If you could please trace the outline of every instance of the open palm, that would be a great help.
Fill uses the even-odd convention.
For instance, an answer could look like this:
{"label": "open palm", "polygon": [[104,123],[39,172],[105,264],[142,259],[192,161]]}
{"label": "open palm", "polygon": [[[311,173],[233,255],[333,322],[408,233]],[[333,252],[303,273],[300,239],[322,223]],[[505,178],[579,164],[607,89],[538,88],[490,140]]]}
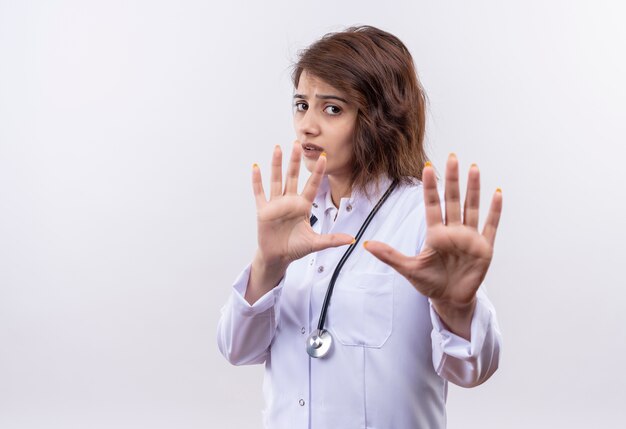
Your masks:
{"label": "open palm", "polygon": [[487,219],[482,234],[478,230],[480,188],[479,169],[473,164],[469,171],[467,192],[462,217],[460,201],[458,161],[455,155],[450,155],[446,167],[445,200],[445,217],[443,219],[434,171],[429,162],[425,167],[423,173],[423,183],[427,228],[425,244],[418,255],[405,255],[383,243],[372,241],[367,243],[366,249],[384,262],[390,265],[406,278],[421,293],[431,299],[436,308],[464,308],[473,309],[476,293],[486,274],[492,258],[494,242],[502,207],[502,195],[499,189],[494,193]]}
{"label": "open palm", "polygon": [[320,156],[310,177],[300,195],[298,191],[298,180],[302,150],[300,144],[296,142],[293,149],[284,186],[282,178],[282,153],[279,145],[274,149],[272,164],[270,198],[267,200],[263,189],[260,172],[257,166],[254,167],[252,180],[257,209],[257,227],[259,251],[266,263],[286,265],[313,252],[341,245],[350,244],[355,238],[346,234],[326,234],[320,235],[313,230],[309,222],[311,207],[322,179],[326,162],[325,156]]}

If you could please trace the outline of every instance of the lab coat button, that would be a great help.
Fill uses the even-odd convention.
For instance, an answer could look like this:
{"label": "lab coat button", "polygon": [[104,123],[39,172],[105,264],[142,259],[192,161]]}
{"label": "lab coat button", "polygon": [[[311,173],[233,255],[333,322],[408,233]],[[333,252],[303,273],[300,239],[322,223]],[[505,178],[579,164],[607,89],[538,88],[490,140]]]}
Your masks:
{"label": "lab coat button", "polygon": [[353,208],[352,205],[348,204],[346,208],[347,213],[348,212],[351,212],[352,208]]}
{"label": "lab coat button", "polygon": [[304,334],[306,333],[306,331],[304,327],[301,328],[301,333]]}
{"label": "lab coat button", "polygon": [[306,405],[305,404],[305,401],[302,399],[299,400],[299,405],[302,406]]}
{"label": "lab coat button", "polygon": [[317,273],[322,273],[324,270],[324,266],[319,266],[317,271],[319,272]]}

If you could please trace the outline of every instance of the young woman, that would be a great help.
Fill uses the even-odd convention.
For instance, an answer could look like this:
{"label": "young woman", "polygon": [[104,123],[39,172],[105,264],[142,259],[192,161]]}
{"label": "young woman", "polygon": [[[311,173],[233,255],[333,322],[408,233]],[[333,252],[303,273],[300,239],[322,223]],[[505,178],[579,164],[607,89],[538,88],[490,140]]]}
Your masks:
{"label": "young woman", "polygon": [[[444,428],[447,381],[469,388],[488,380],[498,366],[500,339],[494,309],[480,287],[489,266],[502,205],[501,190],[495,191],[483,232],[478,231],[479,195],[479,169],[474,165],[469,169],[467,193],[462,210],[460,202],[458,162],[453,154],[448,157],[445,176],[445,208],[442,212],[435,174],[424,152],[425,97],[408,50],[397,37],[373,27],[366,26],[326,35],[303,52],[294,68],[294,124],[297,136],[284,180],[282,173],[282,152],[278,145],[274,150],[268,199],[263,188],[259,166],[253,165],[252,182],[258,216],[258,249],[253,262],[238,276],[219,323],[218,344],[223,355],[234,365],[265,363],[265,425],[269,428]],[[311,174],[301,194],[297,190],[301,158]]]}

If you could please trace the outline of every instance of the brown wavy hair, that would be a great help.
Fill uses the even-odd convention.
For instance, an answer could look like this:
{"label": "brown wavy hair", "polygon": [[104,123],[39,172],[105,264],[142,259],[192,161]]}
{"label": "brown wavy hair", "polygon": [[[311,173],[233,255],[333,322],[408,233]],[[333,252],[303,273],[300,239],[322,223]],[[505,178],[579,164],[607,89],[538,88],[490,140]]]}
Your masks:
{"label": "brown wavy hair", "polygon": [[304,70],[345,93],[349,102],[354,103],[358,110],[354,136],[353,153],[354,166],[350,186],[367,192],[366,185],[372,181],[376,182],[384,174],[403,183],[411,183],[413,178],[421,179],[424,165],[427,160],[424,147],[426,112],[426,95],[419,81],[412,57],[405,45],[394,35],[371,26],[355,26],[344,31],[327,34],[307,48],[299,52],[299,57],[293,68],[292,78],[295,89]]}

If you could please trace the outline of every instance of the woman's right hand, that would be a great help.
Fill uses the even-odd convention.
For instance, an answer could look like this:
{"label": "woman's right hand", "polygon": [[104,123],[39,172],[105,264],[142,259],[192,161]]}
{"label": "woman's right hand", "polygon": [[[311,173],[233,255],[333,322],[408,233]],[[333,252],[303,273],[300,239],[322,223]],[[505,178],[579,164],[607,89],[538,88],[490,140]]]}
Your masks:
{"label": "woman's right hand", "polygon": [[252,265],[250,279],[246,292],[246,300],[251,304],[278,284],[290,263],[311,253],[328,248],[351,244],[355,238],[347,234],[329,234],[321,235],[314,232],[309,222],[311,207],[323,177],[326,164],[326,155],[320,156],[301,194],[298,194],[298,180],[302,150],[300,143],[295,142],[291,156],[284,186],[282,176],[282,152],[279,145],[275,147],[272,162],[270,197],[268,201],[262,183],[260,170],[256,163],[253,167],[252,182],[256,202],[257,214],[258,248]]}

